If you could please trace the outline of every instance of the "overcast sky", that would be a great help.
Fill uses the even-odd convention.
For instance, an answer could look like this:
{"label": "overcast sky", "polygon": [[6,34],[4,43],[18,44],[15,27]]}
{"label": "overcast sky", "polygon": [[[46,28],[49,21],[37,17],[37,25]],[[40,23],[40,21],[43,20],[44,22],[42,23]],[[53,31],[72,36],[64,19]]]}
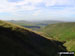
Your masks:
{"label": "overcast sky", "polygon": [[7,20],[64,20],[75,21],[75,0],[0,0],[0,19]]}

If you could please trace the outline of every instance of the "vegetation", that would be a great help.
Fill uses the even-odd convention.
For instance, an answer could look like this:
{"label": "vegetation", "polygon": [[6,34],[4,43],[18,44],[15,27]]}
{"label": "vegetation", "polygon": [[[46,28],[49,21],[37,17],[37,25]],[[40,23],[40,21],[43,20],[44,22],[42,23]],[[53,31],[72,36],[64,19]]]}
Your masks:
{"label": "vegetation", "polygon": [[67,48],[69,51],[75,51],[75,23],[73,22],[69,22],[65,23],[61,23],[53,24],[49,25],[42,29],[42,32],[44,33],[41,33],[47,37],[51,37],[58,40],[62,41],[66,41],[66,43],[64,44]]}
{"label": "vegetation", "polygon": [[18,20],[9,20],[8,22],[14,23],[15,24],[20,25],[26,28],[29,28],[33,30],[38,30],[48,25],[49,24],[59,23],[63,21],[54,21],[50,20],[49,22],[49,20],[41,21],[30,21]]}
{"label": "vegetation", "polygon": [[45,38],[45,37],[38,34],[32,31],[31,30],[17,25],[2,21],[0,21],[0,56],[58,56],[58,52],[63,51],[68,51],[65,49],[67,48],[63,46],[63,43],[56,40],[50,39]]}

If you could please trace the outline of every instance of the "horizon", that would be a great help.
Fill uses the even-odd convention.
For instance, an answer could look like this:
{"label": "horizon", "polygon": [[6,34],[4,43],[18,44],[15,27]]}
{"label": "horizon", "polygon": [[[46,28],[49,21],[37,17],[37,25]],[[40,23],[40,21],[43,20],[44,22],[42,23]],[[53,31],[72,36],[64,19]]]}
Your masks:
{"label": "horizon", "polygon": [[75,22],[75,21],[71,21],[70,19],[70,21],[66,20],[2,20],[5,21],[21,21],[32,22],[44,22],[51,21],[62,22]]}
{"label": "horizon", "polygon": [[38,21],[45,20],[50,20],[65,21],[75,21],[75,0],[59,0],[61,1],[57,0],[0,0],[0,20],[21,20],[32,21],[36,21],[40,20]]}

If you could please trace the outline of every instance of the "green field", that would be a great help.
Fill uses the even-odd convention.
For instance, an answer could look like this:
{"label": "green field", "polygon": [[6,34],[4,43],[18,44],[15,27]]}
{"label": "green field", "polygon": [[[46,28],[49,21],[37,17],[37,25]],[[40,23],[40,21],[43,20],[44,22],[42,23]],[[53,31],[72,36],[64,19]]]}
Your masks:
{"label": "green field", "polygon": [[75,51],[75,23],[73,22],[69,22],[65,23],[61,23],[53,24],[47,26],[41,30],[42,34],[46,36],[47,37],[59,40],[60,41],[66,41],[66,43],[64,44],[67,48],[69,51]]}

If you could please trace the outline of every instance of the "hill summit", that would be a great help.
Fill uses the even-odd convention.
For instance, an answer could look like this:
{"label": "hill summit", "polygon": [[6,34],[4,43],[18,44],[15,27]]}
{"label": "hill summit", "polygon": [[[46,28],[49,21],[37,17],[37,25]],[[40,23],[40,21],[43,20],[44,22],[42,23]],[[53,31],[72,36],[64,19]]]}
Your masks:
{"label": "hill summit", "polygon": [[68,51],[65,49],[67,48],[63,46],[63,43],[55,40],[48,39],[42,36],[41,36],[38,34],[32,31],[17,25],[2,21],[0,21],[0,56],[58,56],[58,52],[63,51]]}

